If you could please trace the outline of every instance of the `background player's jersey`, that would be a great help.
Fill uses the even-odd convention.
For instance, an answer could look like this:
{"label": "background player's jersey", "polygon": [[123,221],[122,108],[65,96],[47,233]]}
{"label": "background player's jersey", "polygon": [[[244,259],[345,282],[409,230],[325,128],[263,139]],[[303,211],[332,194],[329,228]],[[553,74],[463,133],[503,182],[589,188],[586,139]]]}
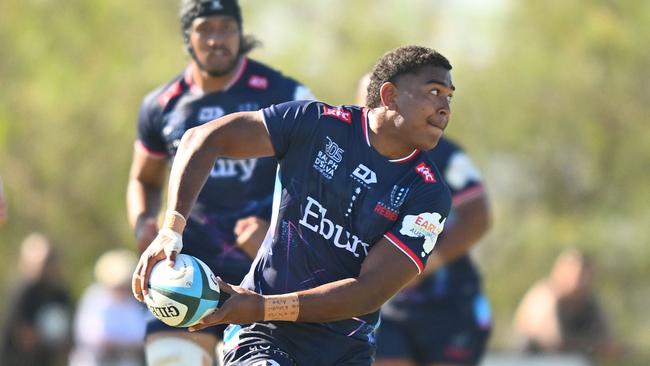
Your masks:
{"label": "background player's jersey", "polygon": [[[313,99],[307,88],[260,63],[244,58],[238,67],[238,72],[229,86],[218,92],[204,93],[193,85],[189,68],[166,85],[155,90],[146,97],[140,111],[138,121],[138,142],[148,151],[163,158],[173,158],[181,138],[186,130],[227,114],[240,111],[258,110],[269,105],[297,99]],[[232,245],[235,239],[233,231],[236,221],[241,218],[254,215],[269,220],[271,211],[273,187],[277,164],[274,158],[256,159],[218,159],[190,215],[184,235],[184,253],[195,255],[203,260],[226,281],[239,282],[247,272],[252,260]]]}
{"label": "background player's jersey", "polygon": [[[474,298],[481,290],[480,277],[469,255],[465,254],[456,260],[441,267],[419,283],[416,287],[402,291],[383,307],[383,315],[390,317],[399,306],[428,304],[436,302]],[[426,154],[433,160],[440,171],[451,192],[454,206],[484,193],[479,172],[469,158],[459,146],[443,137],[437,146]],[[453,207],[446,225],[454,225],[454,212]]]}
{"label": "background player's jersey", "polygon": [[[262,110],[280,167],[281,199],[277,204],[269,233],[242,285],[263,294],[278,294],[307,289],[345,278],[353,278],[359,275],[362,262],[377,241],[385,237],[410,258],[413,264],[421,271],[445,223],[451,203],[449,191],[442,181],[433,161],[425,154],[415,151],[405,159],[387,160],[370,145],[368,134],[367,110],[354,106],[333,107],[317,102],[289,102]],[[321,325],[335,332],[372,342],[372,332],[378,324],[378,312],[356,318]]]}

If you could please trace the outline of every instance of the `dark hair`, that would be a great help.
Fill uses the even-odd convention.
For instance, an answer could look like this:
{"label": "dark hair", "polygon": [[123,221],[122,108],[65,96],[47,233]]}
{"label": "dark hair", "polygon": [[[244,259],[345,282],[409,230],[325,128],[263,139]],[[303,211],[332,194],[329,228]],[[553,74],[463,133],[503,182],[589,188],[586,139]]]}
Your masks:
{"label": "dark hair", "polygon": [[379,59],[373,68],[367,88],[366,104],[368,107],[375,108],[379,106],[381,102],[379,93],[382,85],[386,82],[395,82],[400,75],[411,73],[417,73],[422,67],[432,65],[430,66],[442,67],[448,70],[452,69],[450,62],[444,56],[433,49],[420,46],[410,45],[400,47],[386,53]]}
{"label": "dark hair", "polygon": [[244,55],[262,44],[254,36],[248,35],[243,35],[243,21],[240,8],[237,0],[181,0],[180,10],[179,14],[184,45],[189,54],[194,57],[190,42],[190,36],[192,23],[195,18],[213,15],[223,15],[232,16],[237,22],[242,35],[240,41],[239,56]]}

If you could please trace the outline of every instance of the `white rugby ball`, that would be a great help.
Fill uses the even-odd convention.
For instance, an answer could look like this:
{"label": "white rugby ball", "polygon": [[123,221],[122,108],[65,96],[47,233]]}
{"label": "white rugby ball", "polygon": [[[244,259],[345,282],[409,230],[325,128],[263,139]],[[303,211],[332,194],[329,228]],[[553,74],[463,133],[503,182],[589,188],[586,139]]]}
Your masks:
{"label": "white rugby ball", "polygon": [[208,266],[197,258],[186,254],[179,254],[176,258],[174,268],[170,267],[166,261],[161,261],[155,264],[150,275],[148,286],[148,294],[145,298],[145,302],[152,314],[167,325],[178,327],[188,327],[194,325],[202,318],[216,309],[219,304],[220,293],[216,278]]}

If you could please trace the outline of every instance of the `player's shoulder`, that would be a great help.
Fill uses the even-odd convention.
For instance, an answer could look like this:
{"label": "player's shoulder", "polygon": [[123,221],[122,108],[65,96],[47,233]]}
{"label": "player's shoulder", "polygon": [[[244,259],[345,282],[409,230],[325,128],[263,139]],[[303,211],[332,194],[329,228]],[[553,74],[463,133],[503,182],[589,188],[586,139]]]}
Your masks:
{"label": "player's shoulder", "polygon": [[413,164],[415,173],[419,176],[422,186],[433,188],[437,190],[446,188],[442,174],[440,172],[436,161],[432,155],[425,152],[420,154],[419,158],[414,160]]}
{"label": "player's shoulder", "polygon": [[362,107],[351,105],[332,105],[322,101],[314,100],[295,100],[278,104],[270,107],[281,111],[286,114],[289,111],[293,110],[307,116],[313,117],[319,121],[328,122],[336,121],[341,122],[345,125],[352,125],[354,121],[364,118],[364,112]]}
{"label": "player's shoulder", "polygon": [[185,81],[185,73],[180,73],[166,83],[160,85],[146,94],[142,102],[142,107],[149,110],[153,110],[164,109],[165,107],[170,101],[179,96],[187,89],[187,84]]}
{"label": "player's shoulder", "polygon": [[419,157],[412,163],[412,168],[411,172],[415,177],[415,182],[413,186],[420,198],[427,197],[426,199],[432,198],[451,204],[451,192],[433,157],[429,154],[421,153]]}
{"label": "player's shoulder", "polygon": [[285,75],[280,71],[262,62],[248,58],[246,59],[247,65],[245,72],[244,80],[249,87],[261,89],[271,89],[276,90],[280,87],[285,87],[290,89],[294,89],[301,84],[295,79]]}

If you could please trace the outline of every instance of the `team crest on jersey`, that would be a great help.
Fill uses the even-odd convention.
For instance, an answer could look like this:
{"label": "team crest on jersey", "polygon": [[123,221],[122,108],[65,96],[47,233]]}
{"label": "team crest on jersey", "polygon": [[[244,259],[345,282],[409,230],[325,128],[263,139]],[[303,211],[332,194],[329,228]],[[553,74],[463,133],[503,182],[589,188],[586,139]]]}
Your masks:
{"label": "team crest on jersey", "polygon": [[314,169],[321,173],[326,179],[331,179],[338,168],[343,158],[344,150],[327,135],[325,143],[325,149],[318,151],[313,164]]}
{"label": "team crest on jersey", "polygon": [[263,76],[257,75],[251,75],[249,79],[248,80],[248,86],[255,89],[264,90],[268,88],[268,78]]}
{"label": "team crest on jersey", "polygon": [[435,183],[436,181],[435,177],[431,169],[423,162],[422,162],[416,166],[415,169],[418,174],[422,177],[425,182],[430,183]]}
{"label": "team crest on jersey", "polygon": [[203,123],[206,122],[216,119],[225,115],[225,111],[222,107],[216,106],[212,107],[204,107],[199,110],[198,118],[199,122]]}
{"label": "team crest on jersey", "polygon": [[400,234],[411,237],[419,238],[424,237],[423,249],[420,256],[424,257],[432,251],[436,243],[438,236],[443,230],[445,221],[439,213],[434,212],[432,213],[425,212],[417,215],[408,215],[403,219]]}
{"label": "team crest on jersey", "polygon": [[398,187],[397,185],[394,185],[390,195],[390,199],[388,203],[380,202],[377,203],[374,209],[375,213],[388,219],[391,221],[396,221],[398,217],[399,212],[399,208],[402,206],[409,191],[409,188]]}
{"label": "team crest on jersey", "polygon": [[327,105],[323,105],[323,111],[322,116],[331,116],[336,118],[349,124],[352,122],[352,113],[344,108],[340,107],[331,107]]}

